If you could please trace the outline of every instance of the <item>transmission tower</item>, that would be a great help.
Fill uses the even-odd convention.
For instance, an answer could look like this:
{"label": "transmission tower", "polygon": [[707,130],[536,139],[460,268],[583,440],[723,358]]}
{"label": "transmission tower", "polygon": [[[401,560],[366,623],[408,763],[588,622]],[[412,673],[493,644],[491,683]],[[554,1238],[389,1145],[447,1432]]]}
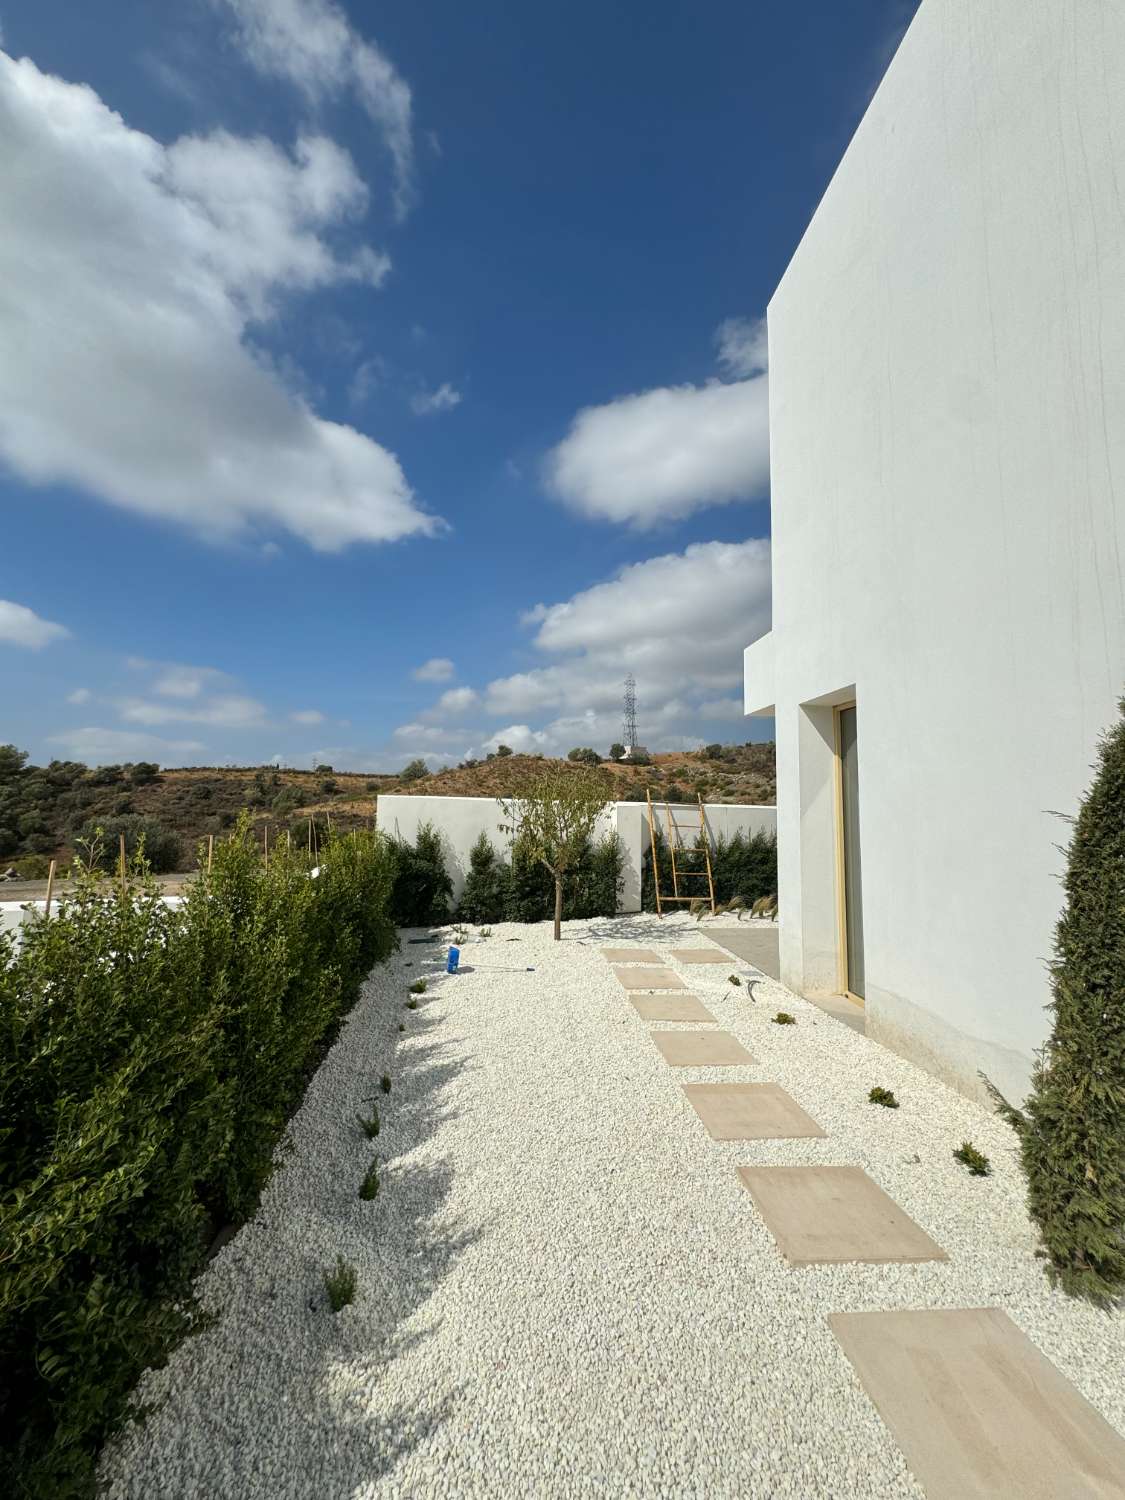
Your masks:
{"label": "transmission tower", "polygon": [[625,681],[623,732],[624,742],[627,748],[638,746],[638,736],[636,720],[636,683],[631,671]]}

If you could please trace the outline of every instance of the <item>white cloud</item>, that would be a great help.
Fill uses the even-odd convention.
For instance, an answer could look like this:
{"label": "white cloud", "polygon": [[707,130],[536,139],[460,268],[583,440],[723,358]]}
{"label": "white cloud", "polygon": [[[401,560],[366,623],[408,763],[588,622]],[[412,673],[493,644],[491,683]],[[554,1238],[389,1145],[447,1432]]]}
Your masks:
{"label": "white cloud", "polygon": [[381,356],[375,355],[361,362],[356,369],[349,384],[348,393],[350,403],[354,406],[364,405],[387,377],[387,363]]}
{"label": "white cloud", "polygon": [[233,538],[258,528],[289,530],[320,551],[435,532],[440,523],[420,510],[395,456],[350,426],[320,419],[247,339],[253,321],[269,317],[285,294],[349,280],[379,281],[387,261],[367,247],[343,248],[339,231],[364,210],[366,191],[347,152],[322,136],[301,139],[291,157],[264,138],[242,139],[224,133],[182,139],[169,147],[128,126],[87,87],[59,80],[0,52],[0,189],[6,209],[0,247],[0,458],[30,484],[70,483],[130,511],[182,524],[211,539]]}
{"label": "white cloud", "polygon": [[324,722],[324,714],[313,708],[294,712],[289,716],[294,723],[304,725],[317,725]]}
{"label": "white cloud", "polygon": [[[482,690],[480,712],[506,727],[478,736],[485,749],[503,741],[515,748],[562,752],[584,743],[602,749],[621,737],[623,680],[630,670],[636,675],[640,736],[650,749],[686,747],[715,736],[715,725],[742,718],[739,696],[744,645],[768,629],[770,612],[769,541],[757,538],[740,543],[701,543],[622,568],[615,576],[559,603],[538,605],[523,616],[524,624],[534,629],[534,645],[544,664],[492,681]],[[444,694],[424,717],[440,722],[456,718],[464,707]]]}
{"label": "white cloud", "polygon": [[552,493],[582,515],[645,527],[687,516],[702,507],[750,498],[766,489],[769,477],[767,376],[743,381],[659,388],[579,411],[567,436],[546,457],[546,481]]}
{"label": "white cloud", "polygon": [[765,372],[768,367],[768,336],[766,319],[728,318],[719,325],[715,335],[718,363],[725,374],[734,379],[741,380]]}
{"label": "white cloud", "polygon": [[423,391],[414,395],[410,402],[411,408],[416,415],[423,416],[451,409],[459,405],[462,399],[462,394],[446,382],[433,391]]}
{"label": "white cloud", "polygon": [[[68,637],[70,633],[64,626],[44,619],[28,607],[11,601],[0,599],[0,641],[38,650],[55,640]],[[4,420],[0,413],[0,423]]]}
{"label": "white cloud", "polygon": [[460,714],[477,705],[479,701],[479,695],[473,688],[466,686],[448,690],[442,694],[436,706],[436,711],[447,715]]}
{"label": "white cloud", "polygon": [[396,168],[395,204],[400,216],[406,211],[413,193],[412,101],[410,88],[378,46],[355,31],[343,9],[332,0],[215,0],[235,15],[237,40],[248,60],[259,72],[294,83],[312,103],[351,93],[379,128]]}
{"label": "white cloud", "polygon": [[[228,681],[227,675],[212,668],[186,666],[173,664],[161,668],[160,673],[152,684],[152,690],[159,695],[183,699],[196,699],[205,691]],[[132,666],[141,665],[133,658]],[[143,667],[160,665],[144,663]]]}
{"label": "white cloud", "polygon": [[453,676],[455,670],[453,661],[446,658],[431,658],[414,670],[412,674],[415,680],[427,682],[441,682],[450,680]]}
{"label": "white cloud", "polygon": [[150,759],[166,763],[169,756],[197,753],[206,747],[200,742],[193,740],[170,740],[147,734],[96,727],[85,727],[49,737],[49,743],[64,748],[69,757],[89,764],[110,763],[142,759]]}
{"label": "white cloud", "polygon": [[91,691],[86,688],[79,688],[67,695],[66,702],[73,705],[82,705],[88,703],[92,697]]}
{"label": "white cloud", "polygon": [[195,707],[135,698],[122,701],[119,705],[120,717],[126,722],[153,725],[178,722],[206,724],[232,730],[260,728],[268,725],[269,721],[265,705],[252,698],[239,695],[225,694],[214,696]]}

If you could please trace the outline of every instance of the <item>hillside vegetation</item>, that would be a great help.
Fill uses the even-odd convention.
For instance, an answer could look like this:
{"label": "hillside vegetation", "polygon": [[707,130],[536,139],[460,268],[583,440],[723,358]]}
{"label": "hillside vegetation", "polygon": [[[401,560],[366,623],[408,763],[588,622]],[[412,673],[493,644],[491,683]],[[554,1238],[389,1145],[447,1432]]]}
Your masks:
{"label": "hillside vegetation", "polygon": [[[345,832],[372,822],[379,793],[496,797],[510,795],[526,771],[542,762],[535,756],[499,755],[429,774],[417,763],[397,774],[345,772],[324,765],[309,771],[268,767],[160,769],[151,762],[91,768],[77,762],[56,761],[43,768],[28,764],[26,755],[12,746],[0,746],[0,873],[12,866],[25,878],[43,877],[51,857],[67,862],[77,851],[86,859],[96,829],[103,829],[103,863],[113,864],[122,832],[131,856],[142,834],[155,870],[194,870],[201,841],[232,831],[243,808],[249,810],[256,837],[306,842],[312,818],[318,840],[331,826]],[[617,800],[644,800],[646,787],[659,799],[694,801],[697,793],[709,802],[773,804],[775,795],[773,743],[765,743],[653,755],[651,765],[601,762]]]}

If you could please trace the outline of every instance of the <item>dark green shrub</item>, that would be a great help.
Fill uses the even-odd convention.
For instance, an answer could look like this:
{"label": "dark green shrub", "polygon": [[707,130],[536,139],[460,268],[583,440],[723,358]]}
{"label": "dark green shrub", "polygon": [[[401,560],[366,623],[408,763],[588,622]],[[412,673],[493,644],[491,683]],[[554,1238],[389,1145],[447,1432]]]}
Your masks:
{"label": "dark green shrub", "polygon": [[272,799],[272,811],[280,817],[285,817],[304,804],[305,799],[299,789],[294,786],[284,786]]}
{"label": "dark green shrub", "polygon": [[624,756],[625,752],[625,748],[623,744],[619,742],[614,742],[609,749],[609,758],[613,761],[620,761]]}
{"label": "dark green shrub", "polygon": [[277,849],[266,872],[245,819],[233,839],[215,846],[213,875],[200,874],[181,909],[173,910],[135,868],[128,892],[96,872],[82,874],[51,920],[31,918],[23,925],[21,947],[0,941],[0,1121],[19,1121],[19,1130],[0,1130],[0,1471],[6,1496],[46,1497],[92,1495],[97,1448],[127,1413],[130,1393],[144,1367],[162,1362],[174,1343],[199,1323],[191,1287],[216,1230],[251,1213],[285,1123],[366,972],[395,942],[385,911],[391,881],[392,853],[376,833],[333,841],[322,851],[321,874],[311,881],[305,856]]}
{"label": "dark green shrub", "polygon": [[486,833],[482,832],[470,851],[470,864],[457,914],[461,920],[479,924],[504,920],[509,879],[508,867],[494,848]]}
{"label": "dark green shrub", "polygon": [[181,868],[183,863],[183,851],[178,835],[155,820],[139,815],[125,815],[101,820],[92,820],[83,825],[77,833],[75,841],[82,849],[89,848],[98,867],[109,872],[117,872],[119,865],[120,835],[124,834],[127,861],[132,863],[143,845],[144,858],[153,873],[173,872]]}
{"label": "dark green shrub", "polygon": [[400,774],[400,780],[408,783],[423,779],[429,775],[429,770],[425,761],[421,758],[416,758],[407,764]]}
{"label": "dark green shrub", "polygon": [[[760,830],[748,838],[741,830],[729,838],[720,837],[711,848],[711,864],[716,903],[725,906],[736,900],[748,907],[763,897],[772,895],[777,890],[777,853],[775,836]],[[671,891],[671,869],[667,842],[659,823],[656,829],[656,851],[660,869],[662,894]],[[645,851],[642,873],[642,910],[656,910],[652,872],[652,850]],[[702,869],[702,858],[685,862]],[[700,847],[702,835],[693,846]],[[701,880],[696,883],[705,888],[705,882]]]}
{"label": "dark green shrub", "polygon": [[365,1118],[357,1115],[358,1121],[368,1139],[373,1139],[378,1136],[380,1129],[380,1121],[377,1109],[373,1103],[370,1117]]}
{"label": "dark green shrub", "polygon": [[737,987],[741,987],[741,980],[739,976],[731,973],[728,977],[728,982]]}
{"label": "dark green shrub", "polygon": [[420,994],[425,992],[427,988],[427,981],[423,978],[416,981],[409,986],[410,992],[414,994]]}
{"label": "dark green shrub", "polygon": [[796,1018],[789,1013],[780,1010],[771,1020],[775,1023],[781,1025],[792,1025],[796,1024]]}
{"label": "dark green shrub", "polygon": [[383,1093],[390,1094],[392,1086],[391,1076],[385,1073],[381,1077],[380,1082],[380,1086]]}
{"label": "dark green shrub", "polygon": [[868,1096],[869,1102],[888,1108],[896,1109],[900,1106],[893,1092],[884,1088],[877,1086],[871,1089]]}
{"label": "dark green shrub", "polygon": [[342,1255],[337,1257],[335,1269],[323,1273],[324,1284],[333,1313],[337,1313],[355,1300],[357,1277],[355,1267],[345,1261]]}
{"label": "dark green shrub", "polygon": [[1021,1112],[998,1097],[1003,1112],[1019,1133],[1023,1167],[1028,1180],[1029,1208],[1042,1236],[1049,1276],[1067,1292],[1102,1304],[1125,1293],[1125,699],[1121,719],[1101,740],[1094,779],[1076,817],[1067,853],[1064,909],[1057,926],[1051,967],[1053,1024],[1050,1039],[1036,1060],[1030,1094]]}
{"label": "dark green shrub", "polygon": [[365,1201],[371,1201],[377,1196],[379,1189],[378,1164],[373,1160],[367,1170],[361,1182],[359,1190],[359,1197]]}
{"label": "dark green shrub", "polygon": [[568,760],[573,762],[594,765],[601,765],[601,758],[595,750],[589,747],[576,747],[568,752]]}
{"label": "dark green shrub", "polygon": [[549,871],[517,840],[512,847],[504,912],[504,920],[517,923],[533,923],[547,920],[552,916],[554,907],[554,881]]}
{"label": "dark green shrub", "polygon": [[961,1147],[952,1153],[956,1160],[967,1167],[972,1175],[981,1176],[990,1175],[991,1167],[989,1158],[968,1142],[964,1142]]}
{"label": "dark green shrub", "polygon": [[129,779],[134,786],[149,785],[159,783],[162,779],[159,773],[159,767],[156,763],[142,762],[136,762],[129,767]]}
{"label": "dark green shrub", "polygon": [[513,754],[512,748],[504,744],[499,744],[494,755],[498,758],[506,758]]}
{"label": "dark green shrub", "polygon": [[440,926],[449,920],[452,892],[452,882],[447,870],[439,836],[431,825],[423,824],[419,828],[414,846],[401,842],[395,845],[397,864],[390,909],[395,925],[402,927]]}

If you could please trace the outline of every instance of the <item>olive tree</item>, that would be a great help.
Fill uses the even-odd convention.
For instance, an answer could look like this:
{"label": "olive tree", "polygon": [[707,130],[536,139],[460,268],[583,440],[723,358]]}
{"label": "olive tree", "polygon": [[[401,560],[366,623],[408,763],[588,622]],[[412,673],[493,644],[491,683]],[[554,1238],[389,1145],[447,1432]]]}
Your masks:
{"label": "olive tree", "polygon": [[585,766],[565,767],[557,762],[545,761],[522,777],[511,799],[498,799],[506,821],[499,828],[549,871],[555,882],[554,939],[560,940],[563,900],[563,882],[568,871],[578,862],[588,845],[599,817],[611,799],[609,782],[604,773]]}

